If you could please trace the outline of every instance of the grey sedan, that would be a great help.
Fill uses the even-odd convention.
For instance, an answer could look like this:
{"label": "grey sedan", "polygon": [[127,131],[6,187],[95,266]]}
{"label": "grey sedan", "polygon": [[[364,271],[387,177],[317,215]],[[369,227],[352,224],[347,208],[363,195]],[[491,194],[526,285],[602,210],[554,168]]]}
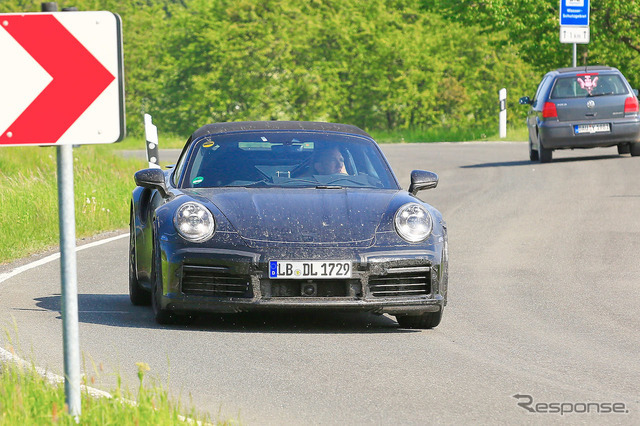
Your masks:
{"label": "grey sedan", "polygon": [[527,96],[520,98],[520,104],[530,105],[527,121],[529,137],[529,154],[531,161],[549,162],[552,158],[552,151],[558,149],[588,148],[617,146],[619,154],[640,155],[640,123],[638,95],[637,89],[632,89],[623,74],[617,68],[602,66],[591,66],[587,67],[565,68],[554,70],[544,76],[533,99]]}

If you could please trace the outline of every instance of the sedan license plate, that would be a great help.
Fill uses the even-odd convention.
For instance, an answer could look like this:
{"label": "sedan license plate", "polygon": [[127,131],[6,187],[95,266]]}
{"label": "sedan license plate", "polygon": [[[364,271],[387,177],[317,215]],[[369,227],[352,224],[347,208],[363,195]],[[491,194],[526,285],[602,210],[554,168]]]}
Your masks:
{"label": "sedan license plate", "polygon": [[304,279],[340,279],[351,278],[352,274],[352,266],[350,261],[279,261],[273,260],[269,262],[269,278]]}
{"label": "sedan license plate", "polygon": [[603,124],[595,124],[575,125],[574,130],[576,134],[581,134],[590,133],[590,134],[602,132],[610,132],[610,123],[605,123]]}

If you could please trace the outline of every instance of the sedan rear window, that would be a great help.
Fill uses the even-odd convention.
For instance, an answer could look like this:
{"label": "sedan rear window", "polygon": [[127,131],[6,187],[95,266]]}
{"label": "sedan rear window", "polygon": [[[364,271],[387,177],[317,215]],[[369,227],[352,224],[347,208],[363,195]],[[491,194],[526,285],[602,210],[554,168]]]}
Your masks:
{"label": "sedan rear window", "polygon": [[595,96],[623,95],[628,93],[626,86],[618,74],[611,74],[585,73],[570,77],[562,77],[557,79],[551,93],[550,99],[567,98],[579,98]]}

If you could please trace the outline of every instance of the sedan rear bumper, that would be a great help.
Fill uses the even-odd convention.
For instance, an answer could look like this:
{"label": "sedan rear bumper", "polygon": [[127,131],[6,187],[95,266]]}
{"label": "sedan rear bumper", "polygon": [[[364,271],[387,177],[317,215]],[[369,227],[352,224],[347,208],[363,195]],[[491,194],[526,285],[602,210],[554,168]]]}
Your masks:
{"label": "sedan rear bumper", "polygon": [[[550,121],[548,120],[540,123],[539,128],[539,137],[543,147],[549,149],[591,148],[596,147],[604,147],[613,146],[621,143],[640,142],[640,118],[635,117],[623,120],[599,120],[568,122]],[[584,124],[610,124],[610,132],[603,132],[579,134],[575,134],[575,126]]]}

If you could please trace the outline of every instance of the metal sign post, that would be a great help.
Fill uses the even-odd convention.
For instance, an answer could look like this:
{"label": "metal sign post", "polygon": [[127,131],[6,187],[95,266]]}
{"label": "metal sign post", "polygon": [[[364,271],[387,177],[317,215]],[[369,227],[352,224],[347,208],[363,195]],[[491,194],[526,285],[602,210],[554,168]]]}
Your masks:
{"label": "metal sign post", "polygon": [[0,105],[0,146],[52,145],[57,147],[57,168],[61,269],[61,282],[64,365],[66,402],[70,413],[78,421],[81,413],[79,327],[78,313],[73,166],[73,144],[112,143],[123,140],[125,132],[124,97],[124,76],[121,21],[119,16],[110,12],[82,12],[72,11],[57,13],[57,3],[42,3],[42,13],[26,13],[0,14],[0,50],[3,54],[3,62],[12,66],[0,67],[0,91],[2,98]]}
{"label": "metal sign post", "polygon": [[77,290],[76,249],[75,240],[75,218],[73,168],[73,145],[62,145],[57,147],[57,161],[58,193],[61,265],[61,283],[64,363],[65,377],[65,395],[70,414],[75,417],[81,415],[79,336]]}

